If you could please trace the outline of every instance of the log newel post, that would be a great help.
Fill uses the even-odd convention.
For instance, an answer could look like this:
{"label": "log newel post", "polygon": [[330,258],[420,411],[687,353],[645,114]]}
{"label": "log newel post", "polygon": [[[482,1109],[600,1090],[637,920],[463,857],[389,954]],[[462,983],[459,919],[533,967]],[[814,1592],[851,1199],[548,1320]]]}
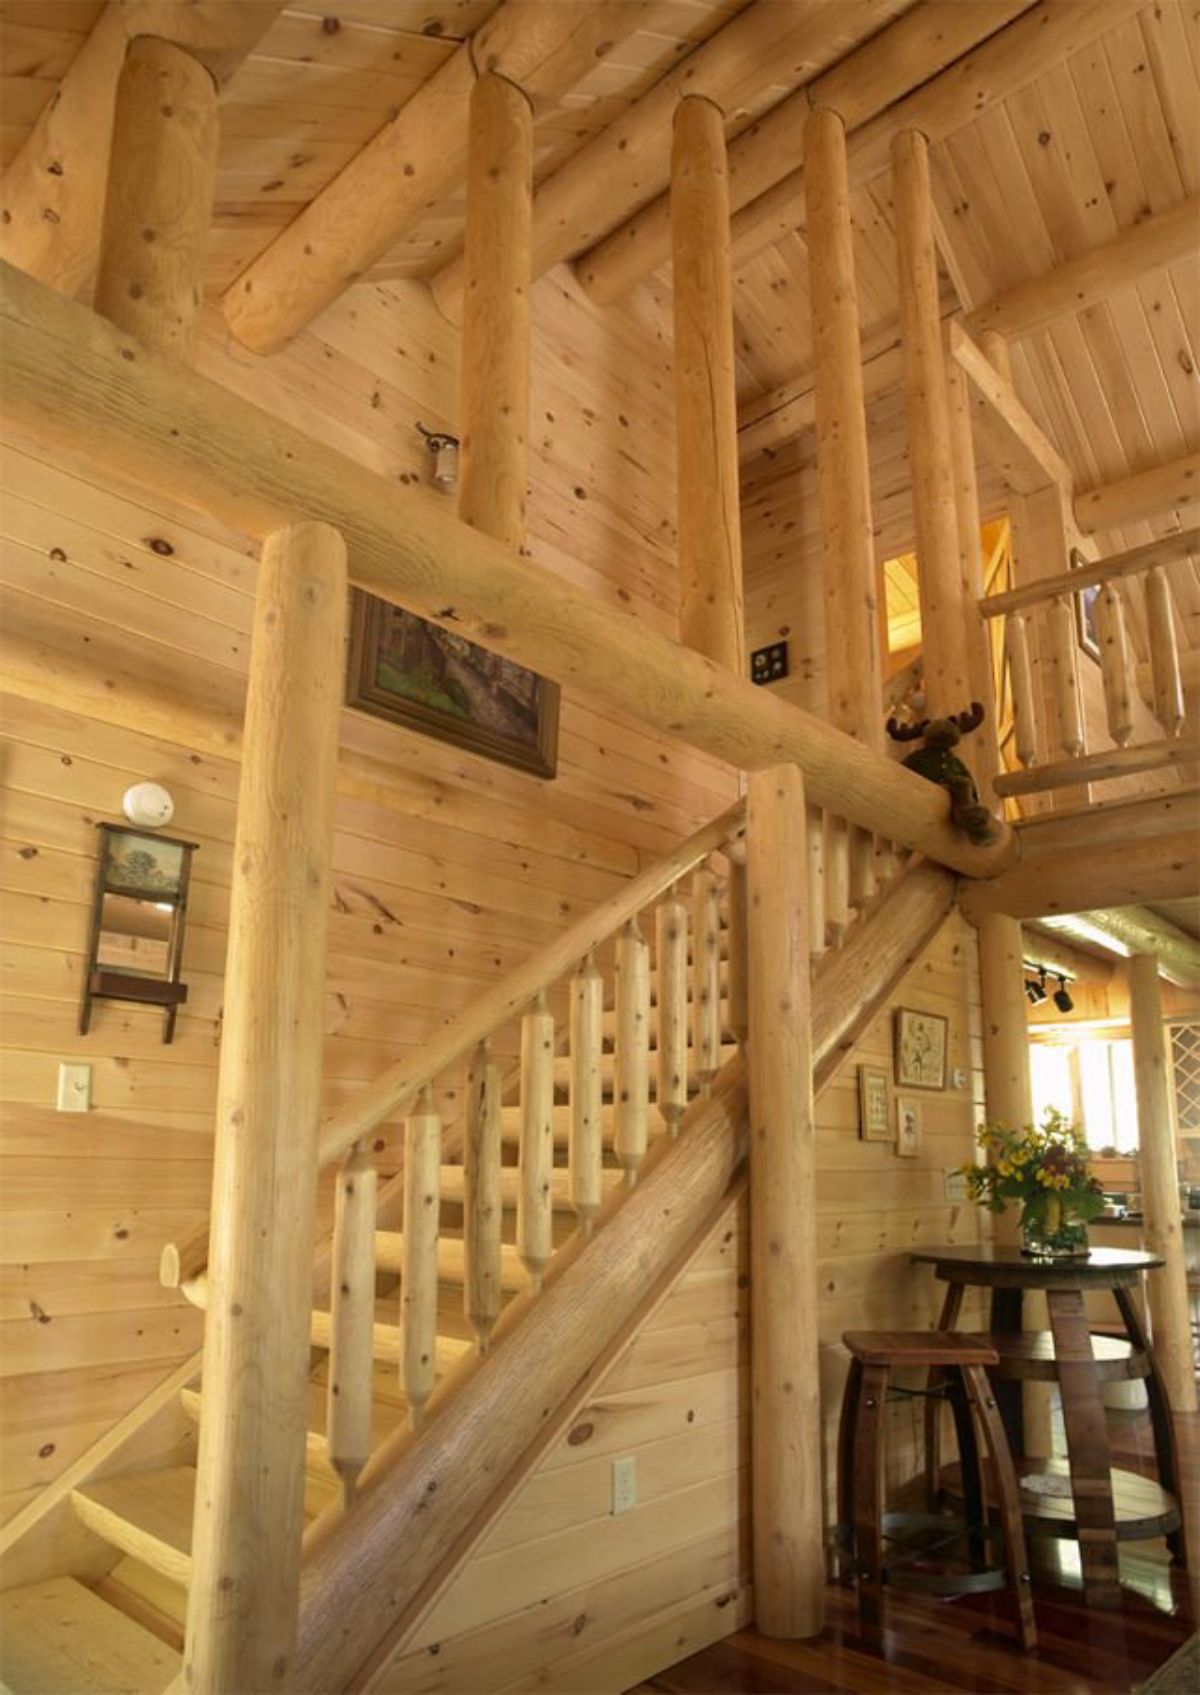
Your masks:
{"label": "log newel post", "polygon": [[791,1638],[815,1635],[823,1626],[824,1592],[820,1399],[818,1362],[815,1129],[807,894],[806,807],[803,778],[794,765],[752,772],[748,786],[747,858],[749,973],[749,1033],[753,1537],[756,1625],[766,1635]]}
{"label": "log newel post", "polygon": [[210,72],[182,47],[150,35],[131,40],[117,84],[114,121],[95,297],[95,310],[163,357],[182,364],[191,364],[203,294],[205,256],[211,224],[218,141],[217,89]]}
{"label": "log newel post", "polygon": [[1140,1179],[1143,1203],[1145,1249],[1165,1260],[1161,1268],[1146,1275],[1146,1288],[1154,1351],[1172,1408],[1176,1413],[1197,1411],[1197,1393],[1191,1342],[1189,1302],[1178,1183],[1178,1166],[1170,1101],[1162,1003],[1157,955],[1136,952],[1129,961],[1131,1027],[1137,1099]]}
{"label": "log newel post", "polygon": [[1001,768],[1001,761],[991,640],[987,624],[978,607],[985,590],[980,507],[968,384],[963,370],[953,358],[945,360],[959,550],[960,592],[964,623],[965,659],[970,699],[982,703],[985,709],[984,726],[959,749],[974,772],[982,796],[990,804],[993,782]]}
{"label": "log newel post", "polygon": [[293,1680],[306,1447],[310,1322],[333,804],[347,602],[346,554],[340,535],[328,526],[306,522],[269,537],[259,570],[231,888],[223,1031],[218,1082],[205,1356],[190,1596],[183,1673],[185,1688],[208,1695],[288,1688]]}
{"label": "log newel post", "polygon": [[740,676],[746,672],[745,656],[728,183],[723,116],[718,106],[698,95],[681,100],[675,119],[671,171],[678,495],[680,629],[682,642]]}
{"label": "log newel post", "polygon": [[892,150],[901,321],[926,692],[928,715],[934,718],[965,709],[971,697],[966,662],[956,499],[930,190],[928,143],[921,132],[905,129],[895,137]]}

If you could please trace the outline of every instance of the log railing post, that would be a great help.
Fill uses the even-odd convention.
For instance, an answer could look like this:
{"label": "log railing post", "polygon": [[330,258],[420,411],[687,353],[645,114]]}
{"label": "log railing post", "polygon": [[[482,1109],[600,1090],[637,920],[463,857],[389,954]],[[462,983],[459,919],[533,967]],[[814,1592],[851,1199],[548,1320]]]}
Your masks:
{"label": "log railing post", "polygon": [[680,102],[675,119],[671,170],[678,488],[678,531],[681,640],[741,677],[745,671],[743,600],[728,183],[723,114],[704,96],[688,96]]}
{"label": "log railing post", "polygon": [[517,1247],[533,1293],[539,1293],[543,1274],[552,1254],[552,1195],[554,1084],[554,1020],[544,992],[539,993],[521,1021],[520,1102],[522,1114],[517,1219]]}
{"label": "log railing post", "polygon": [[935,718],[965,709],[971,699],[964,640],[965,616],[962,604],[955,485],[932,221],[928,144],[922,133],[906,129],[895,136],[892,146],[899,287],[925,681],[928,715]]}
{"label": "log railing post", "polygon": [[657,985],[657,1080],[656,1103],[671,1135],[676,1135],[688,1102],[688,911],[674,884],[658,907],[656,913]]}
{"label": "log railing post", "polygon": [[203,291],[205,253],[211,224],[218,140],[217,90],[212,74],[183,48],[150,35],[131,40],[117,84],[112,142],[94,304],[97,311],[161,356],[183,364],[191,364]]}
{"label": "log railing post", "polygon": [[212,1695],[235,1689],[283,1689],[292,1681],[303,1510],[310,1324],[333,803],[347,602],[346,556],[340,534],[311,522],[276,533],[266,544],[259,570],[234,851],[215,1145],[202,1413],[184,1677],[187,1688]]}
{"label": "log railing post", "polygon": [[[867,434],[844,121],[832,110],[812,111],[804,127],[805,189],[813,334],[818,476],[823,539],[826,675],[829,718],[841,729],[881,751],[883,743],[882,683]],[[875,892],[874,846],[870,836],[832,817],[825,845],[828,862],[848,857],[848,900],[861,909]]]}
{"label": "log railing post", "polygon": [[569,1170],[571,1202],[584,1234],[590,1236],[602,1199],[603,1133],[602,1076],[603,1028],[603,979],[595,964],[594,953],[590,951],[570,986],[570,1119]]}
{"label": "log railing post", "polygon": [[1140,1180],[1143,1203],[1145,1248],[1165,1261],[1160,1269],[1147,1274],[1146,1283],[1154,1352],[1172,1409],[1177,1413],[1197,1411],[1196,1378],[1192,1351],[1186,1267],[1179,1198],[1177,1157],[1169,1095],[1162,1001],[1156,955],[1136,952],[1129,961],[1131,1028],[1137,1098]]}
{"label": "log railing post", "polygon": [[614,1152],[629,1185],[633,1185],[648,1148],[649,1096],[650,975],[648,946],[635,918],[626,925],[616,942],[616,1026],[614,1064]]}
{"label": "log railing post", "polygon": [[691,940],[692,952],[692,1066],[701,1090],[707,1091],[719,1067],[720,1032],[720,918],[716,876],[707,864],[701,864],[693,874],[692,889],[693,916]]}
{"label": "log railing post", "polygon": [[464,1314],[474,1333],[479,1351],[485,1352],[502,1306],[501,1273],[502,1210],[501,1169],[501,1071],[492,1059],[489,1042],[484,1039],[475,1050],[468,1076],[468,1092],[464,1141]]}
{"label": "log railing post", "polygon": [[980,509],[970,402],[966,376],[957,361],[948,357],[945,362],[959,550],[960,593],[964,620],[965,661],[970,699],[982,703],[986,712],[981,730],[960,750],[972,768],[985,801],[992,802],[992,783],[1001,770],[999,732],[990,634],[978,604],[985,591]]}
{"label": "log railing post", "polygon": [[440,1212],[441,1119],[434,1106],[432,1089],[427,1085],[416,1110],[409,1115],[405,1131],[403,1242],[400,1298],[401,1320],[401,1376],[411,1428],[418,1428],[436,1379],[439,1220]]}
{"label": "log railing post", "polygon": [[753,1539],[756,1624],[765,1635],[783,1637],[815,1636],[824,1624],[824,1581],[816,1211],[816,1154],[807,897],[806,807],[803,778],[794,765],[753,772],[748,785],[747,857],[749,969],[749,1034]]}
{"label": "log railing post", "polygon": [[375,1238],[378,1176],[369,1152],[356,1142],[339,1172],[335,1194],[335,1220],[332,1259],[329,1375],[326,1428],[329,1462],[342,1480],[346,1505],[353,1499],[358,1476],[371,1453],[371,1417],[373,1397],[373,1335],[376,1273]]}

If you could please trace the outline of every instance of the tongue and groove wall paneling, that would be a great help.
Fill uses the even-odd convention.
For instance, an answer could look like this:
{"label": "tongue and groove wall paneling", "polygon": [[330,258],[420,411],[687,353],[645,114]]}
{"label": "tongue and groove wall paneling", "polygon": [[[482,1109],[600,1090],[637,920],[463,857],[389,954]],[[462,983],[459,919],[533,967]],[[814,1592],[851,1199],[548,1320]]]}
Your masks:
{"label": "tongue and groove wall paneling", "polygon": [[[158,1250],[207,1209],[237,765],[72,712],[4,697],[0,836],[0,1098],[4,1103],[0,1281],[6,1447],[0,1512],[9,1516],[198,1344],[200,1315],[157,1285]],[[325,1047],[325,1105],[331,1110],[619,883],[733,800],[735,781],[724,767],[567,694],[563,700],[559,778],[548,784],[361,714],[343,715],[342,744],[386,762],[394,774],[395,806],[342,797],[336,811]],[[9,628],[241,713],[256,564],[249,541],[200,516],[55,466],[13,440],[1,449],[0,604]],[[674,449],[667,348],[618,310],[602,313],[584,302],[561,273],[535,289],[529,547],[533,556],[663,629],[674,629]],[[229,346],[213,313],[202,324],[199,365],[211,375],[392,478],[423,482],[428,463],[416,426],[454,428],[458,340],[419,288],[398,282],[357,286],[283,357],[261,362]],[[146,777],[165,782],[176,798],[175,828],[197,843],[183,970],[191,991],[171,1047],[161,1045],[157,1014],[115,1004],[99,1009],[87,1039],[73,1033],[86,943],[97,820],[117,818],[124,788]],[[92,1065],[92,1115],[72,1118],[52,1110],[61,1060]],[[401,1127],[389,1123],[377,1133],[380,1169],[394,1170]],[[505,1070],[517,1054],[515,1029],[495,1043]],[[450,1118],[457,1110],[457,1078],[448,1078],[440,1104]]]}

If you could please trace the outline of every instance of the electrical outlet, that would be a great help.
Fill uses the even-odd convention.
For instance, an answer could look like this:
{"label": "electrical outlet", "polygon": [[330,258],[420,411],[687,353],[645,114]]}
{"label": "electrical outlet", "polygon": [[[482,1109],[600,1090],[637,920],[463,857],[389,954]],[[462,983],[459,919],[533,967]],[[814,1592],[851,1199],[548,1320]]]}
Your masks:
{"label": "electrical outlet", "polygon": [[87,1064],[71,1064],[63,1062],[59,1065],[56,1107],[59,1112],[86,1113],[90,1107],[91,1066]]}
{"label": "electrical outlet", "polygon": [[636,1459],[633,1455],[612,1460],[612,1498],[611,1513],[615,1516],[630,1510],[637,1504]]}

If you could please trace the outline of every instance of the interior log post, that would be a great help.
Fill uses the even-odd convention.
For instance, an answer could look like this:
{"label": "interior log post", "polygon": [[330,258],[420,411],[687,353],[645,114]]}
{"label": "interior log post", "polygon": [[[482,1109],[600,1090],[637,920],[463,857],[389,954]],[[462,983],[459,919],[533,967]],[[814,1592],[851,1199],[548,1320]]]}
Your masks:
{"label": "interior log post", "polygon": [[202,300],[205,255],[211,223],[219,130],[216,85],[211,73],[184,49],[162,39],[142,35],[130,43],[117,84],[115,112],[94,308],[164,358],[191,364]]}
{"label": "interior log post", "polygon": [[345,547],[339,534],[325,524],[303,523],[269,537],[259,570],[233,864],[217,1106],[204,1373],[190,1595],[183,1672],[187,1689],[213,1695],[234,1689],[283,1690],[293,1682],[308,1407],[309,1342],[334,784],[342,690],[347,588]]}
{"label": "interior log post", "polygon": [[901,320],[927,707],[930,718],[965,710],[971,699],[964,643],[955,487],[932,218],[928,144],[922,133],[907,129],[896,136],[892,148]]}
{"label": "interior log post", "polygon": [[[1024,991],[1024,937],[1020,921],[1003,914],[990,914],[980,919],[978,929],[982,1013],[985,1119],[1019,1130],[1033,1122],[1033,1111],[1026,1002]],[[1031,1382],[1024,1385],[1023,1396],[1026,1452],[1047,1458],[1051,1452],[1051,1406],[1047,1385]],[[994,1218],[993,1237],[997,1244],[1011,1247],[1019,1244],[1019,1210],[1011,1205]],[[1026,1329],[1046,1329],[1049,1322],[1043,1295],[1030,1293],[1025,1298],[1023,1316]]]}
{"label": "interior log post", "polygon": [[1177,1156],[1170,1103],[1158,958],[1153,953],[1134,953],[1129,960],[1130,1010],[1138,1120],[1139,1166],[1143,1204],[1145,1249],[1165,1260],[1161,1269],[1147,1274],[1146,1289],[1154,1351],[1173,1410],[1177,1413],[1197,1411],[1196,1378],[1192,1351],[1187,1276],[1181,1218]]}
{"label": "interior log post", "polygon": [[945,360],[959,551],[960,592],[964,624],[965,656],[969,697],[985,706],[985,721],[978,734],[970,738],[959,751],[973,770],[982,796],[990,805],[993,781],[1001,769],[998,722],[990,634],[977,605],[985,590],[977,474],[967,380],[956,360]]}
{"label": "interior log post", "polygon": [[[867,434],[844,122],[835,111],[813,111],[804,127],[805,189],[813,334],[819,492],[822,527],[828,711],[838,727],[882,752],[882,683]],[[837,861],[847,855],[849,904],[862,908],[875,891],[874,846],[870,836],[832,817],[825,842],[830,875],[836,885],[843,878]]]}
{"label": "interior log post", "polygon": [[807,892],[806,804],[803,777],[794,765],[752,773],[748,786],[747,836],[749,1031],[753,1544],[756,1625],[767,1636],[793,1638],[816,1635],[824,1623],[824,1584],[816,1210],[816,1156]]}
{"label": "interior log post", "polygon": [[722,112],[711,101],[694,95],[681,101],[676,114],[671,169],[678,487],[678,548],[681,640],[740,677],[745,671],[742,569],[727,166]]}

